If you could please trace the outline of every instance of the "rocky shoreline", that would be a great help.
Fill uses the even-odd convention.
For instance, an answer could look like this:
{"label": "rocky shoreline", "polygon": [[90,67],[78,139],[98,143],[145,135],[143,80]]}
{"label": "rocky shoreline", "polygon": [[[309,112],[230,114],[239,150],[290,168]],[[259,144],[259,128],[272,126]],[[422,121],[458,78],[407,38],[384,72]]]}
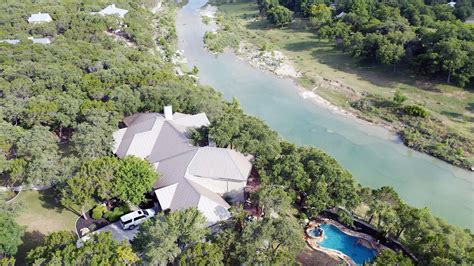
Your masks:
{"label": "rocky shoreline", "polygon": [[[355,119],[364,124],[380,126],[398,135],[398,129],[391,124],[379,122],[375,123],[366,119],[356,112],[351,111],[338,106],[325,99],[317,93],[317,87],[310,90],[303,87],[298,84],[298,79],[304,76],[294,67],[291,61],[280,51],[263,51],[253,45],[246,43],[241,43],[238,50],[227,48],[224,51],[234,53],[239,59],[244,61],[256,68],[273,74],[280,78],[289,78],[293,80],[298,88],[298,93],[302,98],[307,99],[318,105],[323,107],[334,113]],[[218,26],[216,22],[218,7],[208,4],[200,9],[200,14],[203,19],[205,18],[212,28],[212,32],[217,32]],[[330,86],[336,89],[343,87],[356,93],[353,89],[340,83],[341,82],[328,80],[321,77],[320,86]]]}

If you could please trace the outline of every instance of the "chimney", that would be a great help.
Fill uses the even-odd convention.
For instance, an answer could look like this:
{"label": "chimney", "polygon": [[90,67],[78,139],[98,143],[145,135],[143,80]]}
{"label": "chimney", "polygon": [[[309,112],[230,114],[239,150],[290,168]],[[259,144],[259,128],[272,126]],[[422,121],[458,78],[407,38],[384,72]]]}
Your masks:
{"label": "chimney", "polygon": [[173,115],[172,106],[170,105],[164,107],[164,115],[166,120],[173,120]]}

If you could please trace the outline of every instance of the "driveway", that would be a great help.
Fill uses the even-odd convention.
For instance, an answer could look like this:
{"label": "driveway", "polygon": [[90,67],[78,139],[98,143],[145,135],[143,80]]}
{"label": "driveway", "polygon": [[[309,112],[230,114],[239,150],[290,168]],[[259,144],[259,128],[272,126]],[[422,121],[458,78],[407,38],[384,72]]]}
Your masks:
{"label": "driveway", "polygon": [[118,241],[120,242],[124,240],[129,241],[133,240],[135,236],[138,232],[138,226],[133,229],[129,230],[123,230],[119,220],[118,221],[99,229],[95,232],[99,233],[108,231],[112,233],[113,237]]}

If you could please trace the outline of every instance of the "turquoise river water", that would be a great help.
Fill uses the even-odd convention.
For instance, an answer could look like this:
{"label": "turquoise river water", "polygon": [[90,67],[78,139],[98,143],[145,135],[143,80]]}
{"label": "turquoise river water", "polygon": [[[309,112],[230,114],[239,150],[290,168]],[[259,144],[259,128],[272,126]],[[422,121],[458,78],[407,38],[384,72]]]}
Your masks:
{"label": "turquoise river water", "polygon": [[198,9],[205,4],[207,0],[189,0],[188,4],[178,12],[177,29],[179,40],[179,48],[183,50],[190,66],[197,66],[199,70],[200,82],[209,85],[222,92],[227,99],[236,97],[245,111],[264,120],[284,138],[299,145],[312,145],[322,149],[337,159],[343,166],[349,170],[362,185],[374,188],[386,185],[394,187],[403,199],[412,205],[420,207],[427,206],[437,215],[454,224],[474,230],[474,173],[450,165],[442,161],[410,149],[403,145],[395,135],[383,128],[371,125],[348,116],[341,115],[300,96],[297,86],[289,79],[282,79],[253,67],[237,58],[233,53],[228,52],[218,55],[211,54],[203,47],[203,36],[210,28],[201,21]]}

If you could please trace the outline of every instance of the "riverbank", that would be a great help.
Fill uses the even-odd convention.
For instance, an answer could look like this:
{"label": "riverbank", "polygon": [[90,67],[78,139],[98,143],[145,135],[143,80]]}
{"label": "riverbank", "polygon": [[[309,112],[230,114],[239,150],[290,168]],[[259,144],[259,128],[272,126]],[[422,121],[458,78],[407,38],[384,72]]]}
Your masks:
{"label": "riverbank", "polygon": [[[395,134],[398,132],[398,129],[388,123],[381,121],[375,123],[360,116],[360,113],[339,106],[322,97],[318,91],[319,85],[311,89],[306,88],[299,84],[300,79],[303,78],[303,74],[296,69],[293,62],[285,55],[280,51],[263,51],[255,45],[249,42],[241,41],[237,47],[233,47],[232,42],[210,46],[209,41],[205,41],[207,47],[211,53],[216,54],[224,52],[230,52],[235,54],[237,58],[260,70],[271,73],[280,78],[290,78],[294,83],[298,90],[298,95],[305,99],[334,113],[355,119],[364,124],[377,125],[381,126]],[[217,36],[218,31],[222,31],[222,26],[220,26],[218,20],[223,18],[218,16],[219,7],[209,4],[200,9],[200,14],[205,24],[209,25],[211,29],[205,37],[205,39],[213,35]],[[321,78],[321,82],[341,87],[340,84]],[[222,45],[227,45],[231,47],[222,47]],[[228,39],[228,36],[223,37]]]}
{"label": "riverbank", "polygon": [[[316,41],[313,33],[305,29],[304,22],[295,22],[286,29],[275,29],[259,16],[255,3],[244,3],[220,5],[218,10],[214,7],[205,7],[207,23],[214,22],[218,24],[210,35],[206,34],[205,41],[207,48],[214,52],[222,52],[226,47],[234,51],[239,58],[260,69],[271,72],[280,77],[293,79],[298,86],[299,94],[303,97],[328,108],[332,111],[362,120],[367,123],[379,125],[399,135],[405,145],[460,167],[473,170],[474,164],[474,138],[471,131],[472,124],[465,121],[474,120],[468,103],[474,100],[474,93],[439,84],[435,85],[436,90],[426,89],[428,85],[419,83],[412,85],[408,79],[398,77],[411,73],[395,73],[397,77],[387,77],[387,73],[381,73],[376,69],[365,69],[362,77],[359,66],[330,43],[323,43]],[[426,109],[429,114],[424,120],[405,111],[413,106]],[[407,101],[402,104],[392,101],[396,90],[407,96]],[[462,121],[453,118],[455,113],[451,110],[464,110],[465,107],[468,111]],[[352,66],[343,69],[334,66],[334,63]],[[330,49],[330,58],[319,59],[322,54],[328,55]],[[382,98],[384,101],[373,101],[374,97]],[[314,46],[325,46],[311,51]],[[452,94],[461,96],[453,100]],[[381,74],[375,79],[372,75]]]}

